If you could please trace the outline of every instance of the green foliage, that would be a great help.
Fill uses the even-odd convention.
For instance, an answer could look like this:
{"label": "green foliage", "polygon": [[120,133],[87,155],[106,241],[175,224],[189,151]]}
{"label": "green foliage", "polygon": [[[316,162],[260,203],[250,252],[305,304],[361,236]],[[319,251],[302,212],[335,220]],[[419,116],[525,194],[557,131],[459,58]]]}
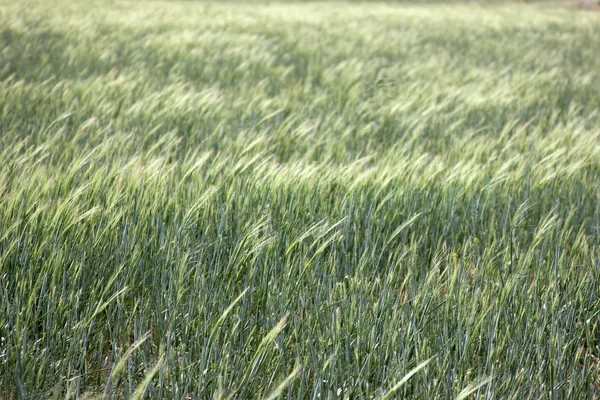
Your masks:
{"label": "green foliage", "polygon": [[551,5],[420,5],[340,3],[249,4],[158,1],[0,1],[0,398],[418,398],[422,399],[489,398],[592,398],[599,395],[600,291],[600,27],[597,16]]}

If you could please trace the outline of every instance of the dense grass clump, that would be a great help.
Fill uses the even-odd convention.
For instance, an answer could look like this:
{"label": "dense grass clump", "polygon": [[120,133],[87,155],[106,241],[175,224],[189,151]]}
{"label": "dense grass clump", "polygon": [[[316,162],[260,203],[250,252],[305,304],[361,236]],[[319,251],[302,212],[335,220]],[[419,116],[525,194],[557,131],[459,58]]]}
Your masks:
{"label": "dense grass clump", "polygon": [[267,398],[561,399],[598,397],[600,345],[600,29],[598,15],[547,5],[432,5],[332,3],[217,4],[192,1],[0,1],[0,398]]}

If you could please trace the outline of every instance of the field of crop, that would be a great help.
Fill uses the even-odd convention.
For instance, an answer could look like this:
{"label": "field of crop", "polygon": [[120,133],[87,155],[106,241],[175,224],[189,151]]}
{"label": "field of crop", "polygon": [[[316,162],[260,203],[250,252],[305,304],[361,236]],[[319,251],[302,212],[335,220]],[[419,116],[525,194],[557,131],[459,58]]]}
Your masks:
{"label": "field of crop", "polygon": [[206,3],[195,1],[0,1],[0,399],[78,398],[389,399],[591,399],[600,394],[600,15],[557,4],[433,4],[313,2],[303,3]]}

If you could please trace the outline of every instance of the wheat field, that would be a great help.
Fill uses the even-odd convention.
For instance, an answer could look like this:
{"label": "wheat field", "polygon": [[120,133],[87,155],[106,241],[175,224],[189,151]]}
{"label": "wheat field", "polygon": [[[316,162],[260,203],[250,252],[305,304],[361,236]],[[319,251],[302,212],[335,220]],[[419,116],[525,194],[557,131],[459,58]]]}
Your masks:
{"label": "wheat field", "polygon": [[86,398],[135,399],[590,399],[600,397],[600,15],[555,3],[267,2],[0,0],[0,399]]}

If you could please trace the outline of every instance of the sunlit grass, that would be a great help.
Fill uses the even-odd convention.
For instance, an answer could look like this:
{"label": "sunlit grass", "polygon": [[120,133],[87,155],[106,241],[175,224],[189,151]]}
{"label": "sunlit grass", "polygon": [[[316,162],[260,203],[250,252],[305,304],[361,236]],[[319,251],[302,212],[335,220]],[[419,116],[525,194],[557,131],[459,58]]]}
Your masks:
{"label": "sunlit grass", "polygon": [[0,11],[0,398],[56,398],[94,396],[109,398],[499,398],[592,398],[599,395],[600,318],[600,28],[598,16],[562,6],[512,4],[276,3],[269,4],[102,0],[88,4],[63,0],[18,2],[1,0]]}

